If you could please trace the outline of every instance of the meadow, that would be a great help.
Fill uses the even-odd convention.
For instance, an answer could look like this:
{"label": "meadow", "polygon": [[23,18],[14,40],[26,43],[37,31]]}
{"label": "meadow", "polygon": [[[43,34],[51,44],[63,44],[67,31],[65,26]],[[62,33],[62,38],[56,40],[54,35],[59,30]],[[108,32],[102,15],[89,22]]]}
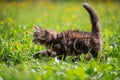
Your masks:
{"label": "meadow", "polygon": [[91,25],[88,13],[86,11],[81,5],[85,2],[83,1],[55,1],[57,2],[51,1],[21,1],[17,0],[19,1],[0,1],[0,80],[120,80],[120,6],[120,2],[110,1],[109,0],[105,2],[99,1],[89,2],[91,1],[87,2],[92,5],[98,14],[100,19],[101,29],[103,44],[102,49],[100,53],[103,53],[105,56],[105,58],[101,63],[98,57],[98,59],[92,59],[88,61],[84,60],[84,55],[80,55],[81,59],[80,61],[72,62],[72,57],[67,57],[66,61],[62,61],[56,62],[54,58],[48,58],[42,57],[36,60],[32,57],[35,52],[39,51],[44,49],[44,45],[36,45],[32,43],[33,36],[34,26],[35,25],[41,26],[42,28],[55,30],[58,32],[64,31],[69,29],[76,30],[87,31],[91,31]]}

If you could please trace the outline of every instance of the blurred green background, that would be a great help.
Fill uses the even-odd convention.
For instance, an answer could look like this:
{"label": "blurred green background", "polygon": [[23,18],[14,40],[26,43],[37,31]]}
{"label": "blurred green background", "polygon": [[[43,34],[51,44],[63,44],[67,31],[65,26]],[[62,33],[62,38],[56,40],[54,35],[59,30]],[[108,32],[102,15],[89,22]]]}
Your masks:
{"label": "blurred green background", "polygon": [[[74,0],[76,1],[68,0],[64,1],[56,0],[58,1],[54,0],[49,1],[49,0],[44,1],[32,0],[21,0],[2,0],[4,1],[0,1],[0,80],[102,80],[100,79],[104,80],[108,79],[111,80],[119,80],[120,70],[120,20],[120,1],[118,0]],[[63,61],[57,62],[53,59],[55,58],[42,58],[42,57],[35,61],[32,57],[34,53],[40,50],[44,50],[44,45],[38,46],[40,45],[34,45],[32,42],[34,28],[34,24],[40,26],[45,29],[52,29],[58,32],[64,31],[69,29],[76,30],[87,31],[91,31],[91,25],[88,13],[87,12],[81,5],[85,2],[91,4],[96,11],[99,16],[101,25],[103,44],[102,51],[99,53],[103,53],[105,55],[105,59],[101,64],[98,58],[97,60],[94,59],[89,60],[91,61],[86,61],[83,59],[84,55],[80,56],[82,60],[80,61],[72,62],[72,58],[75,58],[73,57],[67,57],[66,61]]]}

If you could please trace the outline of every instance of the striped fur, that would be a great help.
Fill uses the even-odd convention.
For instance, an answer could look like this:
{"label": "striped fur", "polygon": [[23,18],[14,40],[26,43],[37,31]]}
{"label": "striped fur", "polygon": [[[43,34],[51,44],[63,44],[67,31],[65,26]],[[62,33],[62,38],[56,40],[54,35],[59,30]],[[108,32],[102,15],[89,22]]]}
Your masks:
{"label": "striped fur", "polygon": [[96,13],[89,4],[85,3],[83,5],[84,7],[88,12],[89,13],[92,25],[92,31],[90,32],[85,32],[70,30],[59,33],[54,32],[56,31],[47,30],[37,27],[35,27],[34,37],[33,42],[37,44],[42,44],[46,46],[46,50],[41,51],[35,54],[34,57],[34,58],[38,58],[38,55],[41,54],[43,55],[41,56],[54,56],[52,57],[58,56],[58,59],[62,59],[63,54],[64,56],[63,60],[65,60],[66,56],[69,55],[77,55],[75,56],[82,54],[82,53],[85,54],[89,52],[93,55],[94,58],[97,58],[99,50],[101,49],[101,41],[100,26],[97,14]]}

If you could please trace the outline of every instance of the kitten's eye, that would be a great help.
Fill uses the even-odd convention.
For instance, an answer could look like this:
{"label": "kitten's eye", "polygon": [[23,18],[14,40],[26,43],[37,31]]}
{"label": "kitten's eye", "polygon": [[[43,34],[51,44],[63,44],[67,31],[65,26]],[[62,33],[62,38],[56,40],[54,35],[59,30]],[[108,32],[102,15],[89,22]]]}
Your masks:
{"label": "kitten's eye", "polygon": [[41,33],[39,32],[35,32],[34,35],[36,37],[41,35]]}

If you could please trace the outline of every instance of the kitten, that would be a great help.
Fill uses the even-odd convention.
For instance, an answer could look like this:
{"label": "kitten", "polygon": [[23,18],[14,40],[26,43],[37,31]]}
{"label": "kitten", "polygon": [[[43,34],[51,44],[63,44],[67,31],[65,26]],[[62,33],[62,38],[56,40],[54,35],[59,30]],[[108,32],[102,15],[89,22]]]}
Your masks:
{"label": "kitten", "polygon": [[56,55],[61,61],[62,57],[64,61],[65,60],[67,55],[74,55],[76,56],[81,54],[85,54],[89,52],[91,53],[94,58],[97,58],[98,54],[99,50],[100,51],[102,43],[101,45],[101,41],[102,42],[101,38],[101,34],[99,21],[98,17],[96,13],[90,5],[86,3],[84,3],[83,6],[88,12],[89,13],[92,25],[92,29],[91,32],[83,32],[76,30],[70,30],[59,33],[54,32],[56,31],[47,30],[37,27],[35,27],[34,37],[33,42],[37,44],[40,44],[45,45],[46,48],[47,49],[36,53],[34,56],[34,58],[38,58],[39,54],[41,54],[43,56],[51,56],[55,57]]}

